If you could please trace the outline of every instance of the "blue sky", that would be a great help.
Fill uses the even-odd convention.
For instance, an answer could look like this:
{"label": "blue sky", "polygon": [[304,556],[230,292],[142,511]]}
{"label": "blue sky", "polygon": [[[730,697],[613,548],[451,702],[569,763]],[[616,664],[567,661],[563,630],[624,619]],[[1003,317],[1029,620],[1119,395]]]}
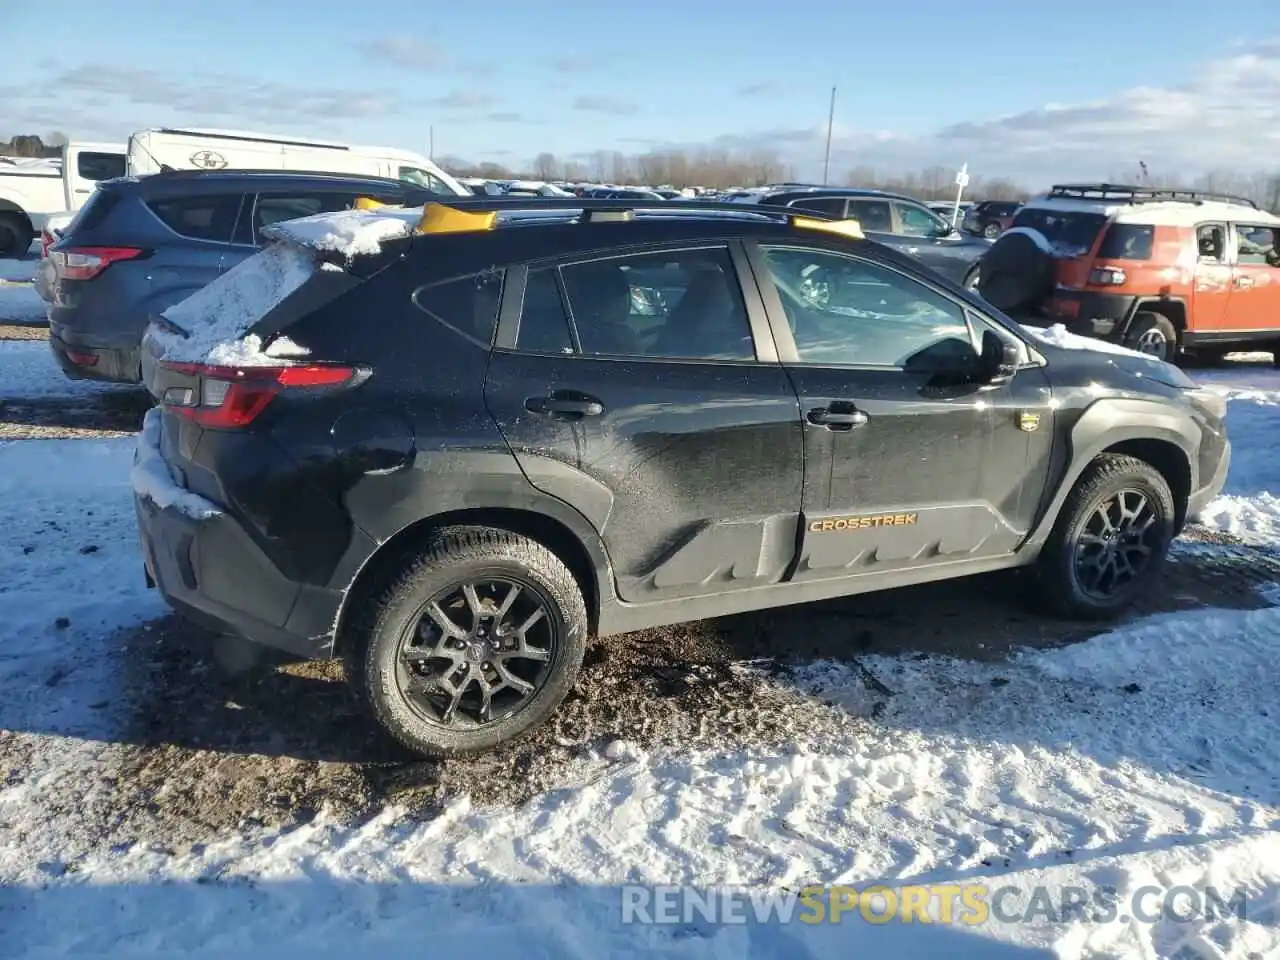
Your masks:
{"label": "blue sky", "polygon": [[[564,157],[600,149],[636,153],[659,145],[709,143],[779,152],[809,173],[820,161],[829,90],[837,85],[837,164],[884,167],[977,162],[985,172],[1023,177],[1064,173],[1066,165],[1127,163],[1131,151],[1176,160],[1177,167],[1268,165],[1276,147],[1260,115],[1237,131],[1249,141],[1199,162],[1190,110],[1222,113],[1221,67],[1254,57],[1231,75],[1263,103],[1280,92],[1280,46],[1252,38],[1280,36],[1280,5],[1254,4],[1246,17],[1212,16],[1155,0],[1079,0],[1064,6],[1012,0],[778,3],[761,0],[651,0],[647,3],[507,2],[370,6],[362,21],[360,5],[331,0],[183,2],[119,0],[107,6],[63,0],[51,31],[49,6],[24,3],[4,11],[6,59],[0,79],[0,135],[61,129],[76,138],[124,138],[133,128],[182,123],[324,135],[425,151],[433,126],[437,154],[517,163],[545,150]],[[1111,132],[1117,110],[1132,124]],[[1171,121],[1187,127],[1180,145]]]}

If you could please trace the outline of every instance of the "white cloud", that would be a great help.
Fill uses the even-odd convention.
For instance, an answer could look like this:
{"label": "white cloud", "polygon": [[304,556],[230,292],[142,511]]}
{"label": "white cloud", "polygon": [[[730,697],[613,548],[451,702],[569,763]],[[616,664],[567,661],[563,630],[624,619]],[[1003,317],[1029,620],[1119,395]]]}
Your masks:
{"label": "white cloud", "polygon": [[[1222,58],[1191,66],[1187,83],[1171,88],[1137,87],[1103,100],[1070,104],[1055,103],[990,120],[960,120],[927,136],[904,136],[885,131],[845,131],[837,127],[833,140],[833,168],[841,172],[853,167],[870,167],[886,171],[965,163],[989,175],[1008,175],[1036,183],[1063,177],[1106,177],[1118,170],[1135,169],[1139,160],[1145,161],[1155,177],[1185,175],[1220,169],[1248,172],[1280,169],[1280,38],[1247,45]],[[723,136],[716,142],[723,147],[771,149],[811,174],[821,164],[826,135],[825,124],[810,128],[772,130]]]}

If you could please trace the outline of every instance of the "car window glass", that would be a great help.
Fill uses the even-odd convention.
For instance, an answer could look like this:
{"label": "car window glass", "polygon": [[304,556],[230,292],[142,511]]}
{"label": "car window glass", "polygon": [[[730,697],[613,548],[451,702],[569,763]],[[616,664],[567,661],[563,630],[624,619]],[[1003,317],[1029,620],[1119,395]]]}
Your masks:
{"label": "car window glass", "polygon": [[875,264],[831,252],[787,247],[765,247],[763,253],[796,343],[800,363],[820,365],[859,365],[930,368],[947,366],[948,362],[972,358],[976,348],[962,307],[912,278]]}
{"label": "car window glass", "polygon": [[1152,257],[1154,238],[1154,225],[1113,223],[1105,232],[1096,256],[1105,259],[1148,260]]}
{"label": "car window glass", "polygon": [[549,267],[530,270],[527,279],[516,343],[516,349],[539,353],[569,354],[574,352],[569,321],[557,279],[557,269]]}
{"label": "car window glass", "polygon": [[911,204],[896,202],[896,206],[901,224],[901,231],[903,235],[914,237],[932,237],[946,232],[944,227],[937,218],[924,209]]}
{"label": "car window glass", "polygon": [[486,346],[492,343],[503,285],[503,271],[491,270],[484,273],[433,284],[419,289],[414,295],[414,302],[418,307],[449,327]]}
{"label": "car window glass", "polygon": [[857,220],[864,231],[887,233],[892,233],[892,222],[889,203],[883,200],[851,199],[848,203],[848,217]]}
{"label": "car window glass", "polygon": [[837,197],[816,197],[797,200],[789,205],[793,208],[811,211],[835,217],[843,217],[845,210],[845,199]]}
{"label": "car window glass", "polygon": [[77,172],[80,177],[93,181],[101,181],[125,176],[126,171],[126,157],[122,154],[107,153],[86,151],[77,154]]}
{"label": "car window glass", "polygon": [[242,197],[240,193],[214,195],[190,196],[153,200],[148,205],[158,218],[176,233],[189,238],[222,242],[230,241]]}
{"label": "car window glass", "polygon": [[281,193],[259,193],[254,209],[253,218],[254,234],[258,243],[262,242],[261,228],[275,223],[326,212],[332,212],[351,208],[354,203],[355,195],[329,192],[315,193]]}
{"label": "car window glass", "polygon": [[415,167],[401,166],[398,173],[398,179],[427,189],[435,194],[452,194],[452,190],[439,177],[427,170]]}
{"label": "car window glass", "polygon": [[642,357],[718,360],[753,360],[754,347],[736,272],[726,248],[716,248],[625,256],[564,266],[561,273],[582,352],[589,354]]}
{"label": "car window glass", "polygon": [[1264,264],[1272,266],[1280,266],[1280,255],[1277,251],[1276,236],[1276,228],[1267,226],[1237,225],[1238,249],[1238,262],[1242,264]]}
{"label": "car window glass", "polygon": [[1225,238],[1226,230],[1225,226],[1220,224],[1206,224],[1198,227],[1197,234],[1198,258],[1203,261],[1222,261],[1226,248]]}

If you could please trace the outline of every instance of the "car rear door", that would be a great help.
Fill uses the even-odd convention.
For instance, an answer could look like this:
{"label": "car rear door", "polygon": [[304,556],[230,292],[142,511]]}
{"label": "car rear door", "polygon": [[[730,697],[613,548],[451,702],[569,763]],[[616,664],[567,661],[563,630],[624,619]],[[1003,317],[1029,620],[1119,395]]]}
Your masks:
{"label": "car rear door", "polygon": [[968,241],[935,214],[920,205],[894,199],[895,232],[903,238],[901,249],[908,254],[916,257],[928,266],[957,283],[961,283],[977,258],[973,241]]}
{"label": "car rear door", "polygon": [[806,449],[801,551],[794,579],[822,579],[997,557],[1013,550],[1031,527],[1047,473],[1053,430],[1050,388],[1041,369],[1027,368],[1002,385],[987,385],[938,375],[975,360],[983,332],[1016,339],[993,322],[972,315],[969,306],[907,272],[831,247],[788,242],[747,247],[773,327],[779,355],[799,394]]}
{"label": "car rear door", "polygon": [[643,602],[733,590],[781,581],[794,556],[803,472],[803,443],[796,395],[778,362],[757,292],[740,284],[745,265],[737,245],[713,242],[670,248],[617,251],[606,257],[549,262],[509,270],[496,346],[488,371],[486,402],[530,482],[574,507],[599,530],[610,557],[619,595],[626,601]]}

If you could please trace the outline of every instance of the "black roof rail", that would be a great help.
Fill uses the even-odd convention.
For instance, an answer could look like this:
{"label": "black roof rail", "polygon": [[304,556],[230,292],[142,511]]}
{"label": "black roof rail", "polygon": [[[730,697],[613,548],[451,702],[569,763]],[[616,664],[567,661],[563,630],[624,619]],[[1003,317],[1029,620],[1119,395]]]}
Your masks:
{"label": "black roof rail", "polygon": [[1090,184],[1060,184],[1052,186],[1047,196],[1051,198],[1116,201],[1134,204],[1157,202],[1182,202],[1191,203],[1218,202],[1241,204],[1257,209],[1257,204],[1251,199],[1236,195],[1213,191],[1112,184],[1108,183]]}
{"label": "black roof rail", "polygon": [[157,173],[145,175],[146,179],[156,178],[165,181],[177,179],[198,179],[223,176],[273,176],[281,178],[312,178],[362,181],[417,186],[398,179],[374,174],[345,173],[337,171],[283,170],[282,169],[225,167],[217,169],[167,169]]}
{"label": "black roof rail", "polygon": [[581,211],[585,213],[684,212],[695,213],[713,211],[784,221],[796,217],[828,221],[835,221],[841,219],[830,215],[787,207],[692,199],[648,200],[542,197],[466,197],[438,196],[429,201],[471,212],[535,212],[548,210]]}

